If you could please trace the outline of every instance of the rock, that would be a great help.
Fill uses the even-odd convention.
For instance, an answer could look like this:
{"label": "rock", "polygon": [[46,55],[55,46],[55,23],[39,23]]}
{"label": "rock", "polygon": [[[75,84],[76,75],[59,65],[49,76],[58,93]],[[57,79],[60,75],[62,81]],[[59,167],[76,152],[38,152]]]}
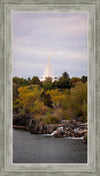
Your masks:
{"label": "rock", "polygon": [[82,142],[87,144],[87,133],[85,133],[84,136],[83,140],[82,141]]}
{"label": "rock", "polygon": [[57,137],[59,138],[64,137],[64,132],[60,130],[57,130],[55,134],[52,136]]}
{"label": "rock", "polygon": [[77,131],[78,132],[74,132],[74,136],[77,137],[81,137],[82,135]]}
{"label": "rock", "polygon": [[69,128],[70,130],[75,128],[75,125],[71,124],[69,124]]}
{"label": "rock", "polygon": [[[32,119],[30,125],[29,129],[31,133],[36,134],[40,134],[40,131],[42,132],[43,129],[39,127],[41,127],[39,122],[34,119]],[[40,130],[40,129],[41,129],[42,130]]]}
{"label": "rock", "polygon": [[87,131],[85,128],[85,130],[79,131],[77,132],[81,135],[83,135],[88,132]]}
{"label": "rock", "polygon": [[74,135],[74,133],[70,133],[70,136],[73,137]]}
{"label": "rock", "polygon": [[67,128],[66,126],[65,131],[68,131],[68,127]]}
{"label": "rock", "polygon": [[30,126],[30,132],[34,134],[50,134],[56,129],[57,125],[53,124],[49,124],[48,126],[48,124],[42,125],[40,121],[36,121],[35,119],[32,119]]}
{"label": "rock", "polygon": [[63,137],[68,137],[66,133],[65,134],[64,132]]}
{"label": "rock", "polygon": [[47,133],[51,134],[55,129],[56,131],[57,125],[53,124],[49,124],[48,126],[47,124]]}
{"label": "rock", "polygon": [[57,127],[61,127],[66,125],[63,123],[59,124],[58,123]]}
{"label": "rock", "polygon": [[51,134],[55,129],[56,131],[56,127],[58,127],[54,124],[52,124],[46,125],[48,124],[44,125],[43,126],[43,134]]}
{"label": "rock", "polygon": [[[58,124],[47,124],[43,125],[42,126],[41,121],[35,120],[33,116],[31,115],[33,114],[28,114],[23,116],[16,114],[15,113],[13,120],[13,124],[14,128],[25,129],[30,131],[31,133],[36,134],[49,134],[53,133],[52,136],[57,137],[80,137],[84,135],[84,138],[82,142],[87,143],[87,123],[83,124],[81,122],[74,120],[76,119],[70,120],[63,120]],[[56,129],[56,133],[55,131]]]}
{"label": "rock", "polygon": [[66,120],[62,120],[61,123],[63,124],[64,122],[64,124],[70,121]]}
{"label": "rock", "polygon": [[31,120],[31,116],[27,115],[22,115],[24,116],[20,115],[17,114],[17,115],[13,117],[13,125],[15,128],[15,125],[17,129],[17,127],[21,128],[20,127],[24,129],[25,128],[29,128],[30,120]]}
{"label": "rock", "polygon": [[67,137],[69,137],[71,133],[69,130],[67,133]]}
{"label": "rock", "polygon": [[25,130],[29,130],[29,128],[25,126],[19,126],[13,125],[13,128]]}

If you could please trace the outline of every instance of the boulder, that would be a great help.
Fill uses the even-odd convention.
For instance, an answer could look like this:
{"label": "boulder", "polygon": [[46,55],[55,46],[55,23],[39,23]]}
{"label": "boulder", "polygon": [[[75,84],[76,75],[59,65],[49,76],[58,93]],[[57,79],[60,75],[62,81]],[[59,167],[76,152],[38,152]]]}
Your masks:
{"label": "boulder", "polygon": [[84,130],[79,131],[77,132],[81,135],[83,135],[88,132],[87,131],[86,129]]}
{"label": "boulder", "polygon": [[25,128],[27,128],[28,130],[31,118],[31,116],[29,115],[18,115],[17,113],[17,115],[13,117],[13,127],[14,127],[18,128],[16,127],[20,128],[20,127],[24,129]]}
{"label": "boulder", "polygon": [[85,133],[83,138],[82,142],[87,144],[87,133]]}
{"label": "boulder", "polygon": [[64,137],[64,132],[60,130],[57,130],[55,134],[52,136],[59,138]]}
{"label": "boulder", "polygon": [[57,126],[55,124],[51,124],[47,125],[49,124],[42,125],[40,121],[36,121],[35,119],[32,119],[30,125],[30,127],[29,128],[31,133],[36,134],[50,134],[55,130]]}
{"label": "boulder", "polygon": [[40,134],[40,130],[42,132],[43,129],[41,127],[39,122],[34,119],[32,119],[29,127],[29,131],[34,134]]}
{"label": "boulder", "polygon": [[63,137],[68,137],[66,133],[65,134],[64,132]]}
{"label": "boulder", "polygon": [[56,131],[57,125],[53,124],[48,124],[50,125],[43,125],[46,126],[47,130],[46,132],[47,134],[51,134],[55,129]]}
{"label": "boulder", "polygon": [[74,136],[77,137],[81,137],[82,135],[77,131],[78,132],[74,132]]}

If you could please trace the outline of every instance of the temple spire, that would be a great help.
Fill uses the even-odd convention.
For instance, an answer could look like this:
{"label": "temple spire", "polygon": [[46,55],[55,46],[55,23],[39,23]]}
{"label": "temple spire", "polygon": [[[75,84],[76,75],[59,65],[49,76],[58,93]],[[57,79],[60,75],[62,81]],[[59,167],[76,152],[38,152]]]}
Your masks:
{"label": "temple spire", "polygon": [[50,56],[48,56],[48,64],[50,64]]}
{"label": "temple spire", "polygon": [[47,77],[48,78],[51,78],[53,83],[54,79],[54,78],[52,70],[50,64],[50,57],[48,55],[48,63],[46,69],[44,70],[44,74],[42,79],[41,80],[41,81],[45,81]]}

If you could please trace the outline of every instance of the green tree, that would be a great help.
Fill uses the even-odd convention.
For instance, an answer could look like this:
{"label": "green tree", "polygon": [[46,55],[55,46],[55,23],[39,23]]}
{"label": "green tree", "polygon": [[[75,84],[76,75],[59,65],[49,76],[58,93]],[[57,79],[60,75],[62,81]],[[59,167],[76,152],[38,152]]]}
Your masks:
{"label": "green tree", "polygon": [[42,84],[43,88],[45,91],[50,90],[54,87],[53,86],[52,82],[43,82]]}
{"label": "green tree", "polygon": [[31,79],[31,84],[40,84],[40,81],[38,77],[37,76],[33,76],[32,81]]}
{"label": "green tree", "polygon": [[82,76],[81,79],[81,80],[84,84],[87,80],[87,76]]}
{"label": "green tree", "polygon": [[62,103],[63,110],[65,114],[64,115],[69,118],[78,118],[80,119],[81,117],[81,120],[86,121],[87,119],[87,86],[86,82],[85,84],[81,82],[77,82],[76,86],[70,89],[70,92],[66,92],[65,90],[65,98]]}
{"label": "green tree", "polygon": [[62,75],[62,77],[60,77],[59,82],[59,88],[70,88],[70,80],[69,76],[67,72],[64,72]]}
{"label": "green tree", "polygon": [[16,83],[18,87],[25,86],[27,85],[27,80],[23,78],[15,77],[13,79],[13,83]]}
{"label": "green tree", "polygon": [[69,76],[67,72],[64,72],[62,75],[64,78],[69,79]]}
{"label": "green tree", "polygon": [[59,88],[59,81],[54,81],[53,84],[54,89],[55,88]]}
{"label": "green tree", "polygon": [[50,94],[46,94],[45,91],[42,91],[41,95],[41,99],[45,105],[47,105],[49,107],[53,107]]}
{"label": "green tree", "polygon": [[81,79],[77,77],[73,77],[70,79],[71,87],[75,87],[78,81],[79,83],[81,80]]}
{"label": "green tree", "polygon": [[27,85],[30,85],[31,84],[31,80],[29,76],[27,82]]}

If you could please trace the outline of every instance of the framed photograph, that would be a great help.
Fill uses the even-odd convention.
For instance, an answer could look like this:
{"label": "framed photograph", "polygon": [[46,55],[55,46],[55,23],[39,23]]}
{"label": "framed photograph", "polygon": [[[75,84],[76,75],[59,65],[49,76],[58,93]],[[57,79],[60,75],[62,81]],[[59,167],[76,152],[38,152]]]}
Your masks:
{"label": "framed photograph", "polygon": [[[88,148],[87,139],[88,126],[87,113],[87,42],[87,13],[69,13],[23,13],[15,12],[13,15],[13,87],[13,132],[13,162],[16,163],[81,163],[87,163],[87,146]],[[21,130],[23,129],[29,131],[27,132]],[[47,57],[48,52],[50,56]],[[26,135],[30,132],[29,136]],[[24,143],[23,139],[24,136]]]}
{"label": "framed photograph", "polygon": [[20,2],[16,0],[14,2],[1,0],[0,14],[1,32],[0,68],[1,91],[1,112],[0,117],[2,122],[0,128],[1,137],[0,158],[0,174],[9,176],[14,175],[60,175],[92,175],[96,176],[100,174],[99,166],[100,156],[99,146],[100,142],[99,135],[99,104],[100,98],[99,94],[100,86],[99,82],[100,74],[99,68],[100,64],[99,55],[99,47],[100,43],[99,32],[99,19],[100,1],[86,1],[80,0],[78,3],[76,0],[68,1],[54,1],[50,0],[44,1],[29,1],[25,0]]}

